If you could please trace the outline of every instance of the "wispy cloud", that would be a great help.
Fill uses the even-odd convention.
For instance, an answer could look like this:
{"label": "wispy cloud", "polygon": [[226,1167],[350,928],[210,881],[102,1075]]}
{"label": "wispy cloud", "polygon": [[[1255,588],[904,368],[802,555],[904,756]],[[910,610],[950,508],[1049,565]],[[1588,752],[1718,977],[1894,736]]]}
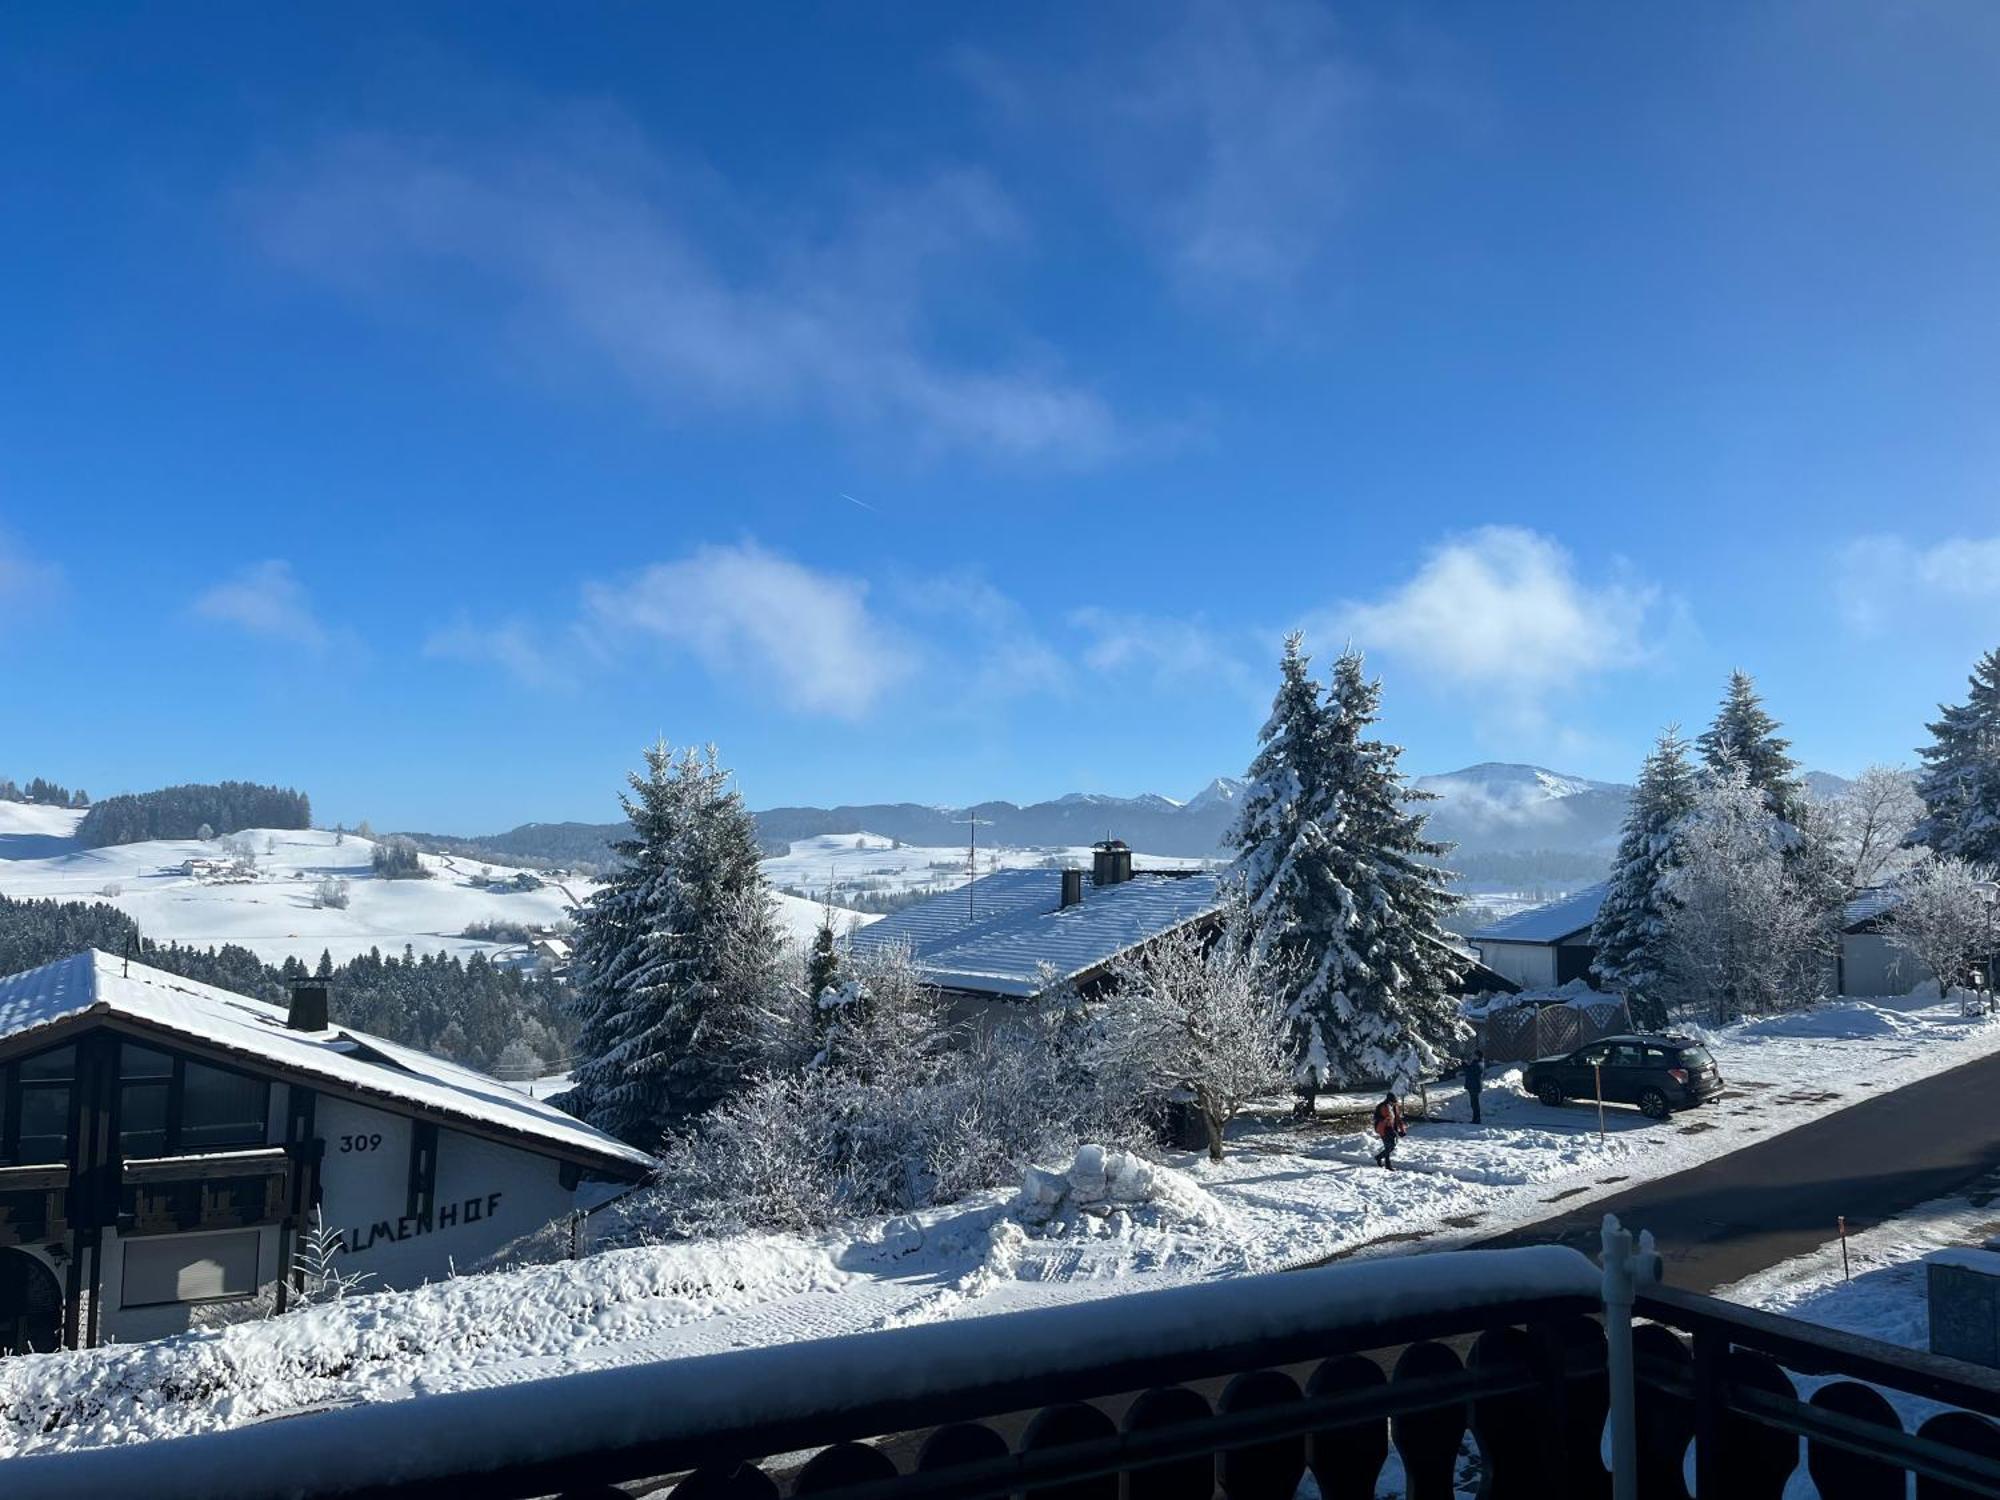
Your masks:
{"label": "wispy cloud", "polygon": [[647,643],[692,657],[718,678],[748,680],[802,711],[845,718],[861,718],[912,670],[913,657],[901,637],[869,608],[866,585],[858,580],[818,571],[748,543],[700,548],[683,560],[652,565],[628,580],[588,584],[584,592],[586,627],[615,645]]}
{"label": "wispy cloud", "polygon": [[1116,452],[1126,439],[1107,401],[1012,329],[991,330],[983,352],[943,355],[932,333],[948,314],[955,348],[965,347],[963,284],[1027,243],[1027,228],[992,178],[978,171],[941,167],[892,187],[840,178],[825,200],[768,208],[727,189],[710,172],[663,158],[628,122],[602,115],[526,122],[509,149],[364,134],[335,138],[309,157],[277,165],[249,197],[264,243],[281,259],[356,294],[385,300],[410,278],[446,273],[462,292],[495,297],[511,319],[588,352],[669,416],[802,414],[929,448],[1065,464],[1091,464]]}
{"label": "wispy cloud", "polygon": [[61,596],[63,584],[63,572],[55,565],[32,556],[5,531],[0,529],[0,616],[18,615],[48,606]]}
{"label": "wispy cloud", "polygon": [[1836,596],[1847,623],[1860,634],[1884,634],[1914,606],[1950,604],[1961,607],[1985,607],[2000,616],[2000,536],[1980,538],[1957,537],[1922,547],[1899,535],[1883,534],[1854,539],[1841,548],[1836,557]]}
{"label": "wispy cloud", "polygon": [[1268,675],[1273,651],[1258,633],[1224,631],[1200,616],[1184,617],[1109,610],[1094,606],[1073,610],[1069,622],[1083,635],[1082,660],[1092,671],[1112,675],[1138,675],[1162,692],[1183,692],[1218,687],[1256,704],[1268,697]]}
{"label": "wispy cloud", "polygon": [[1382,101],[1380,85],[1346,45],[1331,10],[1304,0],[1190,0],[1149,9],[1113,53],[1091,53],[1086,67],[1012,60],[985,53],[964,55],[963,69],[1012,129],[1084,142],[1111,194],[1149,246],[1159,251],[1173,280],[1189,290],[1264,293],[1288,288],[1325,254],[1362,168],[1365,114]]}
{"label": "wispy cloud", "polygon": [[451,623],[429,632],[422,649],[427,658],[490,664],[499,667],[525,685],[542,688],[572,685],[577,678],[560,643],[547,639],[532,623],[516,618],[480,625],[463,613]]}
{"label": "wispy cloud", "polygon": [[307,593],[287,561],[274,559],[251,564],[200,594],[193,603],[193,612],[201,618],[240,629],[250,634],[319,651],[329,646],[331,636],[315,613]]}
{"label": "wispy cloud", "polygon": [[1466,689],[1474,712],[1498,712],[1511,732],[1548,729],[1548,691],[1573,687],[1603,674],[1644,665],[1658,656],[1658,635],[1671,627],[1674,608],[1657,586],[1636,581],[1584,582],[1569,551],[1550,536],[1513,526],[1491,526],[1448,538],[1433,549],[1412,576],[1377,600],[1347,602],[1316,619],[1315,629],[1350,640],[1441,685]]}

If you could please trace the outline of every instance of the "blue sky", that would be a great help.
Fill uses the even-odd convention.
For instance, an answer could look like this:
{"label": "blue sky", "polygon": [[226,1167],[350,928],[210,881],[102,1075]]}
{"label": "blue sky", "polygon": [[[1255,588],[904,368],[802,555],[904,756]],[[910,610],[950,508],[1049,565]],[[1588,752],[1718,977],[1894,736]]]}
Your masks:
{"label": "blue sky", "polygon": [[234,775],[304,786],[323,818],[464,832],[611,812],[619,778],[650,738],[718,742],[753,804],[1191,790],[1248,762],[1284,630],[1300,625],[1322,658],[1352,639],[1385,678],[1389,726],[1418,772],[1494,757],[1625,779],[1660,724],[1703,721],[1732,665],[1751,669],[1813,766],[1908,760],[1924,719],[2000,634],[2000,151],[2000,11],[1982,3],[1516,7],[1263,4],[756,7],[347,5],[316,11],[218,3],[197,8],[12,6],[0,24],[0,266],[0,772],[115,790]]}

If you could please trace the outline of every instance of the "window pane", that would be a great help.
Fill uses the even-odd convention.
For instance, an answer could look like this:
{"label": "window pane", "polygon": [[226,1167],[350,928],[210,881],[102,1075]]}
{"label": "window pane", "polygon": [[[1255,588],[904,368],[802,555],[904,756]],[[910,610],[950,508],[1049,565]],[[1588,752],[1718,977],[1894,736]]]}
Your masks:
{"label": "window pane", "polygon": [[120,1153],[126,1157],[144,1157],[165,1155],[167,1151],[166,1127],[169,1084],[165,1082],[126,1083],[121,1090],[120,1121]]}
{"label": "window pane", "polygon": [[120,1075],[122,1079],[167,1079],[171,1077],[172,1059],[168,1054],[127,1042],[120,1046]]}
{"label": "window pane", "polygon": [[21,1087],[19,1148],[16,1159],[22,1163],[41,1163],[67,1160],[68,1154],[69,1088],[67,1084],[35,1084]]}
{"label": "window pane", "polygon": [[74,1078],[75,1064],[75,1050],[73,1046],[65,1046],[22,1059],[18,1066],[22,1080],[51,1080],[68,1081]]}
{"label": "window pane", "polygon": [[184,1070],[181,1130],[176,1150],[190,1152],[222,1146],[262,1144],[266,1134],[268,1091],[265,1081],[188,1061]]}

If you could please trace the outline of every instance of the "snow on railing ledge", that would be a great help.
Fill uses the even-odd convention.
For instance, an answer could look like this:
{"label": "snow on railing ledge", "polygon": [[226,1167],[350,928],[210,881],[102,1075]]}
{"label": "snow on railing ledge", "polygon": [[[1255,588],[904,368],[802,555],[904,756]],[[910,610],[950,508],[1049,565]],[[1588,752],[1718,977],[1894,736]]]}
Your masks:
{"label": "snow on railing ledge", "polygon": [[222,1500],[386,1486],[550,1462],[637,1445],[692,1440],[721,1430],[781,1426],[849,1411],[1125,1364],[1140,1366],[1253,1342],[1329,1336],[1398,1321],[1544,1299],[1598,1298],[1601,1274],[1585,1256],[1564,1247],[1545,1246],[1391,1258],[1108,1297],[1086,1303],[565,1375],[500,1387],[361,1406],[191,1437],[9,1460],[0,1469],[8,1500],[93,1494],[200,1495]]}

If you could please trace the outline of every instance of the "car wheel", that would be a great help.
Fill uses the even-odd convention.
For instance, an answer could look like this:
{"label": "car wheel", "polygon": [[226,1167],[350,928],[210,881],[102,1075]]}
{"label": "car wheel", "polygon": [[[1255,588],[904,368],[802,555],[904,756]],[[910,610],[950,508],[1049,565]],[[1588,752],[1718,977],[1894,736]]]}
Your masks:
{"label": "car wheel", "polygon": [[1669,1101],[1662,1091],[1656,1088],[1647,1088],[1641,1095],[1638,1102],[1642,1113],[1655,1120],[1665,1120],[1671,1112]]}
{"label": "car wheel", "polygon": [[1564,1102],[1564,1094],[1559,1085],[1552,1080],[1546,1080],[1538,1085],[1536,1092],[1540,1102],[1550,1107],[1560,1107]]}

